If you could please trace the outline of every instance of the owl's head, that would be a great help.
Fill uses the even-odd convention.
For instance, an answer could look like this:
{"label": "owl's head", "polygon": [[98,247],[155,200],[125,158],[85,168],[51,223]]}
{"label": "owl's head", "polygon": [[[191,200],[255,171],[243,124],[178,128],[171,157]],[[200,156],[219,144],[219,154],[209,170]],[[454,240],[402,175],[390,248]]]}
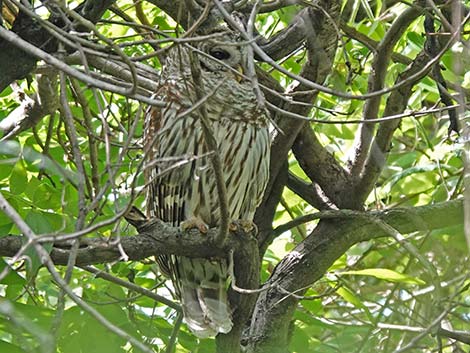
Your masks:
{"label": "owl's head", "polygon": [[233,33],[230,32],[199,43],[198,48],[200,52],[196,53],[197,56],[201,65],[201,69],[210,72],[221,72],[232,71],[231,68],[239,72],[245,67],[246,55],[246,44],[240,43],[239,37]]}

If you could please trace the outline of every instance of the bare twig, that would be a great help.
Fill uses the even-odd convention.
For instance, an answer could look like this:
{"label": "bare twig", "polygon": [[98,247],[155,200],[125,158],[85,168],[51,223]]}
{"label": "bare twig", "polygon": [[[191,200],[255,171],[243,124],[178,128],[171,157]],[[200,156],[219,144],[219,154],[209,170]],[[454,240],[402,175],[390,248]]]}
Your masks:
{"label": "bare twig", "polygon": [[172,353],[174,350],[175,345],[178,334],[183,320],[183,315],[182,311],[177,313],[177,317],[175,321],[170,339],[166,347],[165,352],[166,353]]}
{"label": "bare twig", "polygon": [[0,26],[0,37],[9,42],[10,42],[19,47],[24,51],[29,54],[43,60],[49,64],[66,73],[71,76],[76,78],[86,83],[91,86],[99,88],[124,95],[137,100],[156,106],[164,106],[166,102],[163,102],[151,99],[138,93],[129,94],[128,89],[121,86],[114,85],[98,80],[94,79],[82,72],[69,66],[62,61],[49,54],[24,40],[16,34]]}
{"label": "bare twig", "polygon": [[[298,75],[294,74],[278,64],[266,54],[258,44],[252,43],[253,50],[260,58],[260,59],[273,67],[280,72],[309,88],[317,90],[326,94],[349,99],[366,100],[375,97],[379,97],[385,94],[401,87],[407,83],[401,82],[388,88],[378,89],[362,95],[356,95],[338,91],[329,88]],[[238,25],[230,16],[219,0],[213,0],[219,10],[223,15],[225,19],[232,27],[237,29],[246,40],[249,40],[249,37],[245,30]],[[438,61],[438,58],[433,58],[423,70],[409,77],[410,80],[414,80]],[[440,52],[439,59],[448,48],[447,46]],[[421,11],[423,10],[416,6],[415,10]]]}
{"label": "bare twig", "polygon": [[178,312],[182,312],[181,306],[174,302],[168,299],[153,292],[135,284],[131,282],[123,280],[108,273],[91,266],[79,266],[89,272],[94,274],[96,278],[101,278],[108,281],[129,289],[140,294],[148,297],[156,301],[164,304]]}
{"label": "bare twig", "polygon": [[90,21],[83,17],[73,10],[71,10],[59,1],[55,3],[69,16],[77,21],[83,26],[87,29],[92,31],[97,37],[110,46],[127,65],[131,73],[132,80],[131,82],[132,84],[130,88],[126,89],[126,94],[131,96],[135,94],[137,90],[137,75],[135,65],[121,49],[121,48],[112,41],[98,31],[95,25]]}

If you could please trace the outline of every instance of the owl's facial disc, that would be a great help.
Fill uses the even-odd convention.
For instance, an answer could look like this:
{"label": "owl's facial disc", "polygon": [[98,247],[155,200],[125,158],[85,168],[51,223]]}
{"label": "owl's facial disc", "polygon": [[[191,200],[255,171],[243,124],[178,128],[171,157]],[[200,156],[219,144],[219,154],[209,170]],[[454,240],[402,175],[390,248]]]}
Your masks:
{"label": "owl's facial disc", "polygon": [[231,54],[227,51],[221,48],[213,48],[209,53],[211,56],[219,60],[228,60],[231,56]]}
{"label": "owl's facial disc", "polygon": [[[242,63],[242,54],[239,46],[233,45],[225,45],[222,43],[211,43],[207,46],[208,42],[203,50],[211,57],[202,56],[200,58],[201,65],[205,70],[213,72],[231,72],[230,67],[241,73]],[[211,59],[210,57],[215,58]]]}

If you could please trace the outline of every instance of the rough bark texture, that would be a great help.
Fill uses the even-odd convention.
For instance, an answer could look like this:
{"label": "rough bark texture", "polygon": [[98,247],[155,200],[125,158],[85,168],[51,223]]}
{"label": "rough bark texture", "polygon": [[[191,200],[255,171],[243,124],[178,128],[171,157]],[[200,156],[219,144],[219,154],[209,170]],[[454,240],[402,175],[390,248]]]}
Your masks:
{"label": "rough bark texture", "polygon": [[[171,227],[159,221],[154,221],[146,224],[139,229],[139,234],[134,236],[122,237],[117,242],[115,238],[84,238],[80,240],[80,247],[77,253],[77,265],[81,266],[102,263],[107,263],[122,259],[118,247],[119,243],[130,260],[140,260],[152,256],[156,253],[165,254],[172,254],[191,257],[225,257],[231,249],[239,253],[240,257],[237,262],[243,265],[252,255],[257,242],[251,233],[233,233],[223,245],[217,244],[218,228],[210,229],[207,234],[201,234],[195,230],[184,233],[178,228]],[[336,242],[344,242],[343,247],[362,241],[389,236],[383,229],[374,224],[373,219],[379,219],[393,227],[401,233],[405,234],[417,231],[427,231],[463,224],[463,199],[451,201],[424,206],[396,208],[382,211],[364,212],[360,217],[358,213],[351,214],[347,212],[337,211],[337,216],[318,214],[320,219],[325,217],[325,223],[330,223],[334,217],[346,225],[340,225],[335,221],[337,231],[330,232],[326,240],[312,236],[297,248],[297,253],[310,252],[313,247],[317,247],[337,237]],[[52,259],[56,265],[66,265],[70,253],[71,241],[56,240],[52,237],[39,237],[38,242],[55,244],[50,253]],[[18,235],[2,235],[0,239],[0,256],[14,257],[23,245],[23,237]],[[328,262],[335,261],[330,256],[320,256]],[[276,270],[276,276],[280,278],[280,270]],[[237,282],[240,287],[244,284]]]}
{"label": "rough bark texture", "polygon": [[[290,322],[299,300],[286,293],[304,294],[306,288],[319,279],[334,262],[339,257],[355,243],[373,238],[391,235],[366,218],[354,218],[356,219],[330,220],[322,221],[311,234],[282,260],[264,287],[270,288],[260,294],[253,315],[250,331],[247,337],[249,344],[248,352],[265,353],[284,353],[288,351]],[[403,209],[395,209],[386,211],[379,217],[377,212],[373,217],[377,217],[397,230],[404,234],[417,230],[427,230],[463,224],[463,200],[457,200],[446,203],[422,207]],[[442,214],[446,214],[446,219],[442,219]]]}

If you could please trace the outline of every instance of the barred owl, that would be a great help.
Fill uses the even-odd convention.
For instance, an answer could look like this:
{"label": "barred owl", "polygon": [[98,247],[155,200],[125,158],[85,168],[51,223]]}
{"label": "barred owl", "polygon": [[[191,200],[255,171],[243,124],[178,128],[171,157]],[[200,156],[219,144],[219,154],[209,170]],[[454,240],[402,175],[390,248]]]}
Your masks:
{"label": "barred owl", "polygon": [[[146,157],[145,175],[147,188],[147,214],[149,218],[157,218],[174,226],[198,225],[200,229],[220,226],[220,210],[215,178],[200,119],[201,112],[193,108],[198,101],[191,69],[190,59],[198,60],[201,76],[199,88],[205,96],[205,113],[210,122],[220,155],[227,194],[230,221],[239,220],[253,221],[255,211],[261,200],[268,178],[270,146],[267,112],[258,102],[250,81],[243,79],[239,72],[247,66],[246,44],[233,32],[225,30],[212,39],[190,45],[175,45],[169,51],[162,71],[160,85],[155,97],[166,102],[166,106],[162,108],[151,108],[146,115],[144,134],[144,149]],[[177,256],[159,256],[158,261],[163,272],[171,278],[177,295],[181,301],[186,323],[196,336],[207,337],[229,332],[232,328],[231,311],[227,298],[228,274],[228,262],[223,259],[208,259]]]}

